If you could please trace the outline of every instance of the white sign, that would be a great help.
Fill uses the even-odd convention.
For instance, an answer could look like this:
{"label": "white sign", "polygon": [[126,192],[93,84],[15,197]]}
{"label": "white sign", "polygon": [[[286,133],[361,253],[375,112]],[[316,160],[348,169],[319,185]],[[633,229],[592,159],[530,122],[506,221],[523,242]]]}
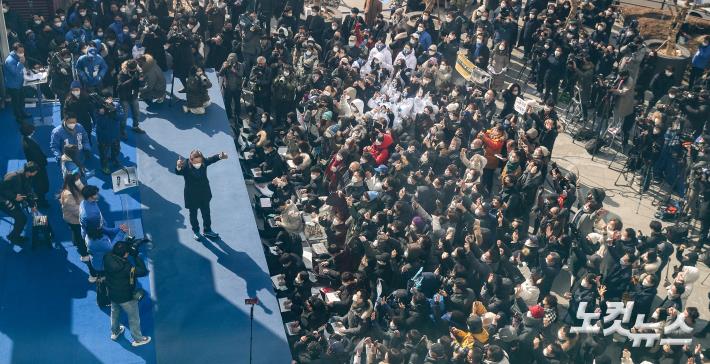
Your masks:
{"label": "white sign", "polygon": [[125,189],[133,187],[138,186],[138,179],[135,167],[125,167],[116,171],[111,174],[112,183],[114,192],[119,192]]}
{"label": "white sign", "polygon": [[521,97],[517,97],[514,104],[514,110],[520,114],[524,114],[526,111],[528,107],[532,107],[534,109],[538,108],[538,105],[536,101],[532,100],[525,100],[525,99]]}

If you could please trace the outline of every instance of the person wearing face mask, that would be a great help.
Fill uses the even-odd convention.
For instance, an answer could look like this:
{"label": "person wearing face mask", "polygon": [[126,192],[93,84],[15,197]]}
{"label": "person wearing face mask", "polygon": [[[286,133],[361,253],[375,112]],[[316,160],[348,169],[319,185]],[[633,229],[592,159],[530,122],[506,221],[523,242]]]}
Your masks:
{"label": "person wearing face mask", "polygon": [[428,49],[429,47],[432,43],[432,37],[423,23],[421,23],[416,27],[416,32],[419,36],[419,44],[422,49]]}
{"label": "person wearing face mask", "polygon": [[188,162],[181,157],[177,160],[175,174],[183,176],[185,184],[184,189],[184,194],[185,206],[189,211],[189,217],[194,239],[197,240],[201,239],[199,222],[197,218],[198,209],[201,213],[203,222],[203,234],[209,238],[216,239],[220,236],[211,230],[210,202],[212,195],[209,180],[207,174],[207,167],[220,160],[228,158],[227,154],[223,152],[214,155],[208,158],[204,157],[201,151],[197,150],[193,150],[190,154]]}
{"label": "person wearing face mask", "polygon": [[[71,115],[75,116],[88,135],[91,135],[93,129],[93,125],[91,117],[91,102],[87,93],[82,92],[81,84],[77,81],[73,81],[70,86],[70,92],[65,96],[63,113],[64,116]],[[91,138],[87,141],[91,144]]]}
{"label": "person wearing face mask", "polygon": [[12,110],[17,123],[19,124],[32,116],[26,112],[25,107],[24,96],[22,93],[22,89],[24,82],[24,73],[26,60],[25,55],[25,47],[20,43],[16,43],[12,45],[12,50],[6,59],[3,65],[4,86],[11,99]]}
{"label": "person wearing face mask", "polygon": [[498,92],[503,90],[505,74],[510,61],[508,54],[509,53],[508,46],[508,42],[505,40],[496,45],[492,53],[488,70],[492,77],[490,88]]}
{"label": "person wearing face mask", "polygon": [[710,64],[710,36],[707,35],[703,37],[701,44],[698,47],[698,49],[693,56],[691,60],[691,64],[689,78],[689,84],[691,87],[695,85],[697,79],[703,74]]}
{"label": "person wearing face mask", "polygon": [[140,68],[143,79],[143,82],[140,88],[140,99],[146,102],[155,102],[159,104],[164,101],[166,92],[166,81],[162,70],[150,54],[145,54],[137,58],[137,63]]}
{"label": "person wearing face mask", "polygon": [[569,301],[569,307],[563,321],[571,326],[580,326],[582,320],[576,316],[581,302],[586,302],[587,304],[586,312],[593,312],[597,305],[597,298],[599,298],[599,294],[597,289],[596,278],[595,274],[587,273],[582,279],[578,281],[579,283],[572,287],[570,293],[566,293],[565,296]]}
{"label": "person wearing face mask", "polygon": [[541,61],[539,65],[537,91],[540,93],[543,100],[549,100],[556,101],[559,90],[560,81],[564,73],[566,66],[566,58],[561,47],[556,47],[553,52],[543,59]]}
{"label": "person wearing face mask", "polygon": [[524,50],[523,53],[526,59],[530,57],[535,41],[535,35],[537,34],[538,30],[542,24],[541,20],[537,18],[537,10],[533,9],[529,13],[525,20],[520,38],[519,37],[518,47],[522,45]]}
{"label": "person wearing face mask", "polygon": [[77,60],[76,67],[77,73],[83,87],[90,91],[98,90],[102,85],[108,70],[107,65],[102,56],[98,54],[97,49],[91,46],[88,50],[87,54],[83,55]]}
{"label": "person wearing face mask", "polygon": [[487,69],[490,57],[490,50],[486,44],[485,39],[482,35],[478,35],[475,39],[475,44],[470,47],[468,53],[470,60],[474,60],[479,68]]}
{"label": "person wearing face mask", "polygon": [[69,114],[64,117],[63,123],[52,130],[50,140],[50,148],[57,161],[60,161],[63,153],[63,149],[65,145],[76,145],[80,151],[87,155],[90,151],[90,145],[88,139],[88,135],[82,125],[78,123],[76,116]]}
{"label": "person wearing face mask", "polygon": [[520,95],[520,86],[516,83],[512,83],[502,92],[503,106],[499,115],[500,119],[506,118],[514,112],[514,105],[515,101]]}

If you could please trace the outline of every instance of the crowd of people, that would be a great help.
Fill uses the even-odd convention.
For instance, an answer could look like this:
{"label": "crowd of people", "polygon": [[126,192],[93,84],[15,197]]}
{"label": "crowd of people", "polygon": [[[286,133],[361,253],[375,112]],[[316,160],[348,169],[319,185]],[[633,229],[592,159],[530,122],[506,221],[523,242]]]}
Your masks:
{"label": "crowd of people", "polygon": [[[215,68],[246,178],[257,186],[256,216],[265,223],[261,232],[272,274],[282,276],[277,293],[288,302],[282,316],[293,336],[292,351],[296,363],[609,363],[614,362],[701,363],[704,354],[693,338],[706,335],[696,307],[686,304],[700,273],[697,268],[710,227],[709,148],[704,143],[710,109],[707,71],[710,60],[710,36],[703,37],[690,63],[689,88],[680,87],[686,70],[660,66],[657,51],[647,48],[634,19],[620,19],[611,1],[593,0],[573,7],[571,1],[454,1],[435,18],[430,2],[410,1],[388,16],[376,0],[339,18],[327,17],[325,9],[295,0],[198,1],[170,4],[164,0],[79,2],[46,18],[36,14],[27,23],[2,3],[12,51],[3,65],[4,84],[22,134],[28,164],[2,181],[1,208],[16,220],[9,241],[22,245],[26,205],[42,207],[50,190],[46,170],[47,159],[32,137],[33,128],[24,107],[24,74],[48,70],[50,82],[39,91],[61,103],[63,123],[52,131],[51,151],[62,169],[64,184],[59,198],[75,244],[95,280],[104,277],[117,293],[112,296],[112,339],[117,339],[124,330],[117,320],[120,308],[128,314],[135,346],[151,340],[140,333],[137,304],[127,277],[128,262],[135,261],[135,275],[148,274],[136,252],[120,233],[127,227],[108,228],[96,204],[97,188],[86,184],[88,160],[97,149],[104,174],[119,166],[120,144],[130,117],[133,133],[142,134],[139,101],[161,104],[167,97],[165,70],[181,82],[185,113],[204,114],[210,102],[207,91],[212,85],[204,69]],[[685,214],[701,222],[700,238],[694,247],[654,219],[646,234],[624,226],[622,218],[605,219],[604,190],[594,188],[583,194],[576,176],[552,163],[552,154],[562,122],[557,103],[564,99],[579,99],[583,122],[597,138],[619,134],[630,168],[643,170],[650,180],[665,181],[686,198]],[[663,335],[691,341],[684,345],[656,345],[651,349],[616,343],[611,336],[575,332],[584,323],[578,311],[609,313],[614,302],[634,301],[633,314],[645,314],[647,326],[633,333],[663,333],[665,327],[682,322],[693,331]],[[199,240],[198,210],[202,213],[205,236],[217,236],[210,228],[209,193],[188,202],[187,185],[204,187],[207,165],[227,157],[225,153],[208,158],[194,150],[188,161],[178,160],[175,172],[184,176],[191,226]],[[456,59],[463,56],[490,76],[488,82],[466,82],[455,70]],[[515,102],[532,83],[542,107],[515,111]],[[524,72],[513,72],[513,49],[521,50]],[[552,289],[560,285],[570,307],[564,311]],[[663,272],[674,255],[679,262],[671,278]],[[623,347],[622,358],[608,356],[611,346]],[[409,26],[405,13],[424,10]],[[620,330],[635,326],[627,318]],[[615,100],[604,109],[601,100]],[[572,278],[562,283],[563,270]]]}

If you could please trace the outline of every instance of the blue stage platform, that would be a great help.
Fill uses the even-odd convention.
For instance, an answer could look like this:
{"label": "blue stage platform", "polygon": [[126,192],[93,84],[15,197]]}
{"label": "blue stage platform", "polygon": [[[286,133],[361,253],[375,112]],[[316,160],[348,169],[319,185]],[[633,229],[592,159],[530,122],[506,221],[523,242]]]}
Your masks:
{"label": "blue stage platform", "polygon": [[[155,242],[148,253],[151,275],[144,279],[143,286],[151,290],[151,298],[141,303],[142,326],[145,333],[153,336],[154,342],[137,350],[125,339],[113,343],[109,338],[109,317],[96,306],[93,285],[88,283],[86,269],[69,240],[69,232],[62,222],[57,203],[52,203],[52,221],[64,250],[19,251],[0,238],[0,363],[248,363],[250,336],[249,306],[243,304],[246,297],[259,297],[260,303],[254,311],[253,341],[254,363],[289,363],[291,359],[282,321],[226,116],[216,77],[209,73],[213,86],[209,93],[213,103],[204,115],[182,114],[180,101],[171,105],[142,105],[146,135],[129,135],[129,140],[121,147],[125,163],[137,165],[141,186],[129,192],[123,202],[129,211],[128,219],[141,217],[144,230]],[[197,147],[207,155],[224,151],[231,157],[208,167],[214,197],[211,204],[213,228],[223,239],[194,241],[189,227],[188,212],[183,207],[183,179],[173,173],[178,155],[185,157]],[[0,165],[11,170],[20,165],[23,158],[15,123],[6,111],[3,115]],[[102,187],[103,209],[108,221],[127,219],[122,212],[121,200],[110,192],[108,178],[92,182]],[[49,126],[39,128],[36,134],[43,146],[48,144]],[[59,187],[57,165],[51,163],[49,173],[53,178],[53,191]],[[7,235],[9,219],[0,215],[0,234]]]}

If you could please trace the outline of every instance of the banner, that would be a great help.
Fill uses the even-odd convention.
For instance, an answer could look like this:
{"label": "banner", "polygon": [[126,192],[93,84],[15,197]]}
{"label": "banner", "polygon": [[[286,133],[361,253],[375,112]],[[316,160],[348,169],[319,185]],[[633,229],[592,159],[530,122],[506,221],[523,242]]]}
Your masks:
{"label": "banner", "polygon": [[458,75],[464,80],[486,88],[488,87],[488,83],[491,77],[489,73],[477,67],[472,61],[468,59],[467,54],[465,50],[460,50],[457,55],[455,69]]}
{"label": "banner", "polygon": [[467,57],[465,51],[459,51],[457,55],[455,69],[460,76],[465,80],[469,80],[473,71],[476,67]]}

